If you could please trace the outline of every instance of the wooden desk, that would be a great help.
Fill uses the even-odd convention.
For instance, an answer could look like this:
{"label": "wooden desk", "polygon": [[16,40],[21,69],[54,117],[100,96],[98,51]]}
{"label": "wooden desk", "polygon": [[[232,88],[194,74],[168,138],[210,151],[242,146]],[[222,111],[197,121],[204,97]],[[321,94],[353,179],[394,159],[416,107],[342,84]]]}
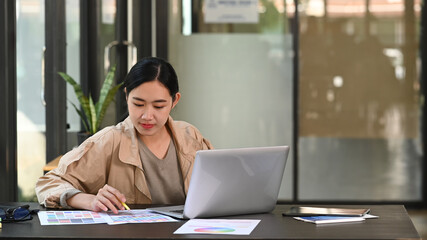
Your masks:
{"label": "wooden desk", "polygon": [[[57,239],[74,239],[79,238],[102,239],[203,239],[421,239],[416,230],[403,205],[368,205],[338,206],[341,207],[356,207],[354,208],[366,207],[370,208],[373,215],[378,215],[379,219],[368,219],[363,222],[317,225],[296,220],[290,217],[283,217],[281,214],[293,205],[278,205],[272,213],[225,217],[231,219],[258,219],[262,220],[249,236],[217,235],[204,235],[200,234],[192,235],[175,235],[172,233],[186,222],[182,221],[171,223],[157,223],[110,225],[104,224],[80,225],[41,226],[37,215],[31,221],[16,223],[4,223],[3,227],[0,231],[0,238],[9,239],[42,239],[46,238]],[[131,207],[135,208],[144,208],[148,206],[144,205]],[[32,203],[31,208],[39,207],[37,203]],[[41,206],[41,210],[45,210]]]}
{"label": "wooden desk", "polygon": [[61,155],[57,157],[53,160],[46,164],[43,168],[43,170],[44,174],[54,169],[58,166],[59,162],[60,158],[61,160],[62,155]]}

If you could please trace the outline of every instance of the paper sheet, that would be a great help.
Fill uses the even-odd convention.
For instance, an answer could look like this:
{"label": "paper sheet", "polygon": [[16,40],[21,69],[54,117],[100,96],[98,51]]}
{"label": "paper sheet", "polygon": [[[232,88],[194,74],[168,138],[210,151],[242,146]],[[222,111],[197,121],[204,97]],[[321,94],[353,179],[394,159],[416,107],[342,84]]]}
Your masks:
{"label": "paper sheet", "polygon": [[118,214],[114,214],[112,211],[106,212],[80,211],[76,211],[39,211],[38,215],[41,225],[62,225],[85,224],[96,224],[107,223],[110,225],[130,223],[143,223],[166,222],[176,222],[177,220],[166,216],[151,212],[147,210],[120,210]]}
{"label": "paper sheet", "polygon": [[111,212],[107,212],[108,215],[107,222],[110,225],[120,224],[133,223],[147,223],[170,222],[177,222],[178,220],[172,218],[167,216],[156,213],[146,210],[129,210],[131,211],[121,210],[123,211],[119,211],[119,214],[115,214]]}
{"label": "paper sheet", "polygon": [[258,224],[262,220],[248,220],[226,219],[191,219],[174,232],[174,234],[216,234],[239,235],[250,235],[250,234]]}

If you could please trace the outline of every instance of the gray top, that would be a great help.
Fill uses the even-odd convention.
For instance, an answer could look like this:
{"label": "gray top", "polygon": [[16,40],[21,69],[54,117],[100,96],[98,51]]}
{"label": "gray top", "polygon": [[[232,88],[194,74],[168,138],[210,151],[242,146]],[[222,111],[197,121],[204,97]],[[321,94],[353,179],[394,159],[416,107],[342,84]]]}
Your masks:
{"label": "gray top", "polygon": [[171,139],[167,153],[164,159],[157,158],[139,138],[139,147],[142,164],[146,175],[147,183],[152,199],[152,204],[184,204],[185,200],[185,194],[182,176],[179,166],[174,142]]}

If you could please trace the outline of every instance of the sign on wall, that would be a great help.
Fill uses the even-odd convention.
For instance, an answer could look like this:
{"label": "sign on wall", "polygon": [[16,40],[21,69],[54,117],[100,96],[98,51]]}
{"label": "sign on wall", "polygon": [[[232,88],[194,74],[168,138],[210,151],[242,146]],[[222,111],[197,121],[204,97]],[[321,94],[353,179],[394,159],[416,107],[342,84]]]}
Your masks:
{"label": "sign on wall", "polygon": [[208,23],[258,23],[258,0],[205,0],[205,22]]}

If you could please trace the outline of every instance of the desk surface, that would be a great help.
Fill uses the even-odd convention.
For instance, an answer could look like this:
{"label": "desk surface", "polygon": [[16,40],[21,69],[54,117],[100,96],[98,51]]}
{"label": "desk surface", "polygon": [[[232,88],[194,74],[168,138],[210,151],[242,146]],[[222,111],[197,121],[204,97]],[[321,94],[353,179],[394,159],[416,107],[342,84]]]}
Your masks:
{"label": "desk surface", "polygon": [[[334,207],[352,207],[356,208],[367,207],[371,209],[371,214],[379,216],[379,219],[368,219],[362,222],[333,224],[317,225],[296,220],[290,217],[284,217],[280,215],[293,205],[278,205],[272,213],[226,217],[230,219],[258,219],[262,220],[249,236],[217,235],[174,235],[173,232],[186,222],[182,221],[171,223],[158,223],[111,225],[103,224],[79,225],[41,226],[37,215],[30,221],[15,223],[3,223],[3,227],[0,231],[0,238],[15,239],[31,238],[74,239],[78,238],[99,239],[177,239],[185,238],[194,239],[421,239],[408,215],[403,205],[342,205]],[[30,203],[31,209],[38,208],[45,210],[36,203]],[[132,206],[135,208],[143,208],[147,206]],[[17,205],[8,203],[0,205]],[[20,206],[25,203],[19,203]]]}
{"label": "desk surface", "polygon": [[54,169],[57,167],[62,156],[63,155],[61,155],[57,157],[53,160],[46,164],[43,168],[44,173],[45,173]]}

